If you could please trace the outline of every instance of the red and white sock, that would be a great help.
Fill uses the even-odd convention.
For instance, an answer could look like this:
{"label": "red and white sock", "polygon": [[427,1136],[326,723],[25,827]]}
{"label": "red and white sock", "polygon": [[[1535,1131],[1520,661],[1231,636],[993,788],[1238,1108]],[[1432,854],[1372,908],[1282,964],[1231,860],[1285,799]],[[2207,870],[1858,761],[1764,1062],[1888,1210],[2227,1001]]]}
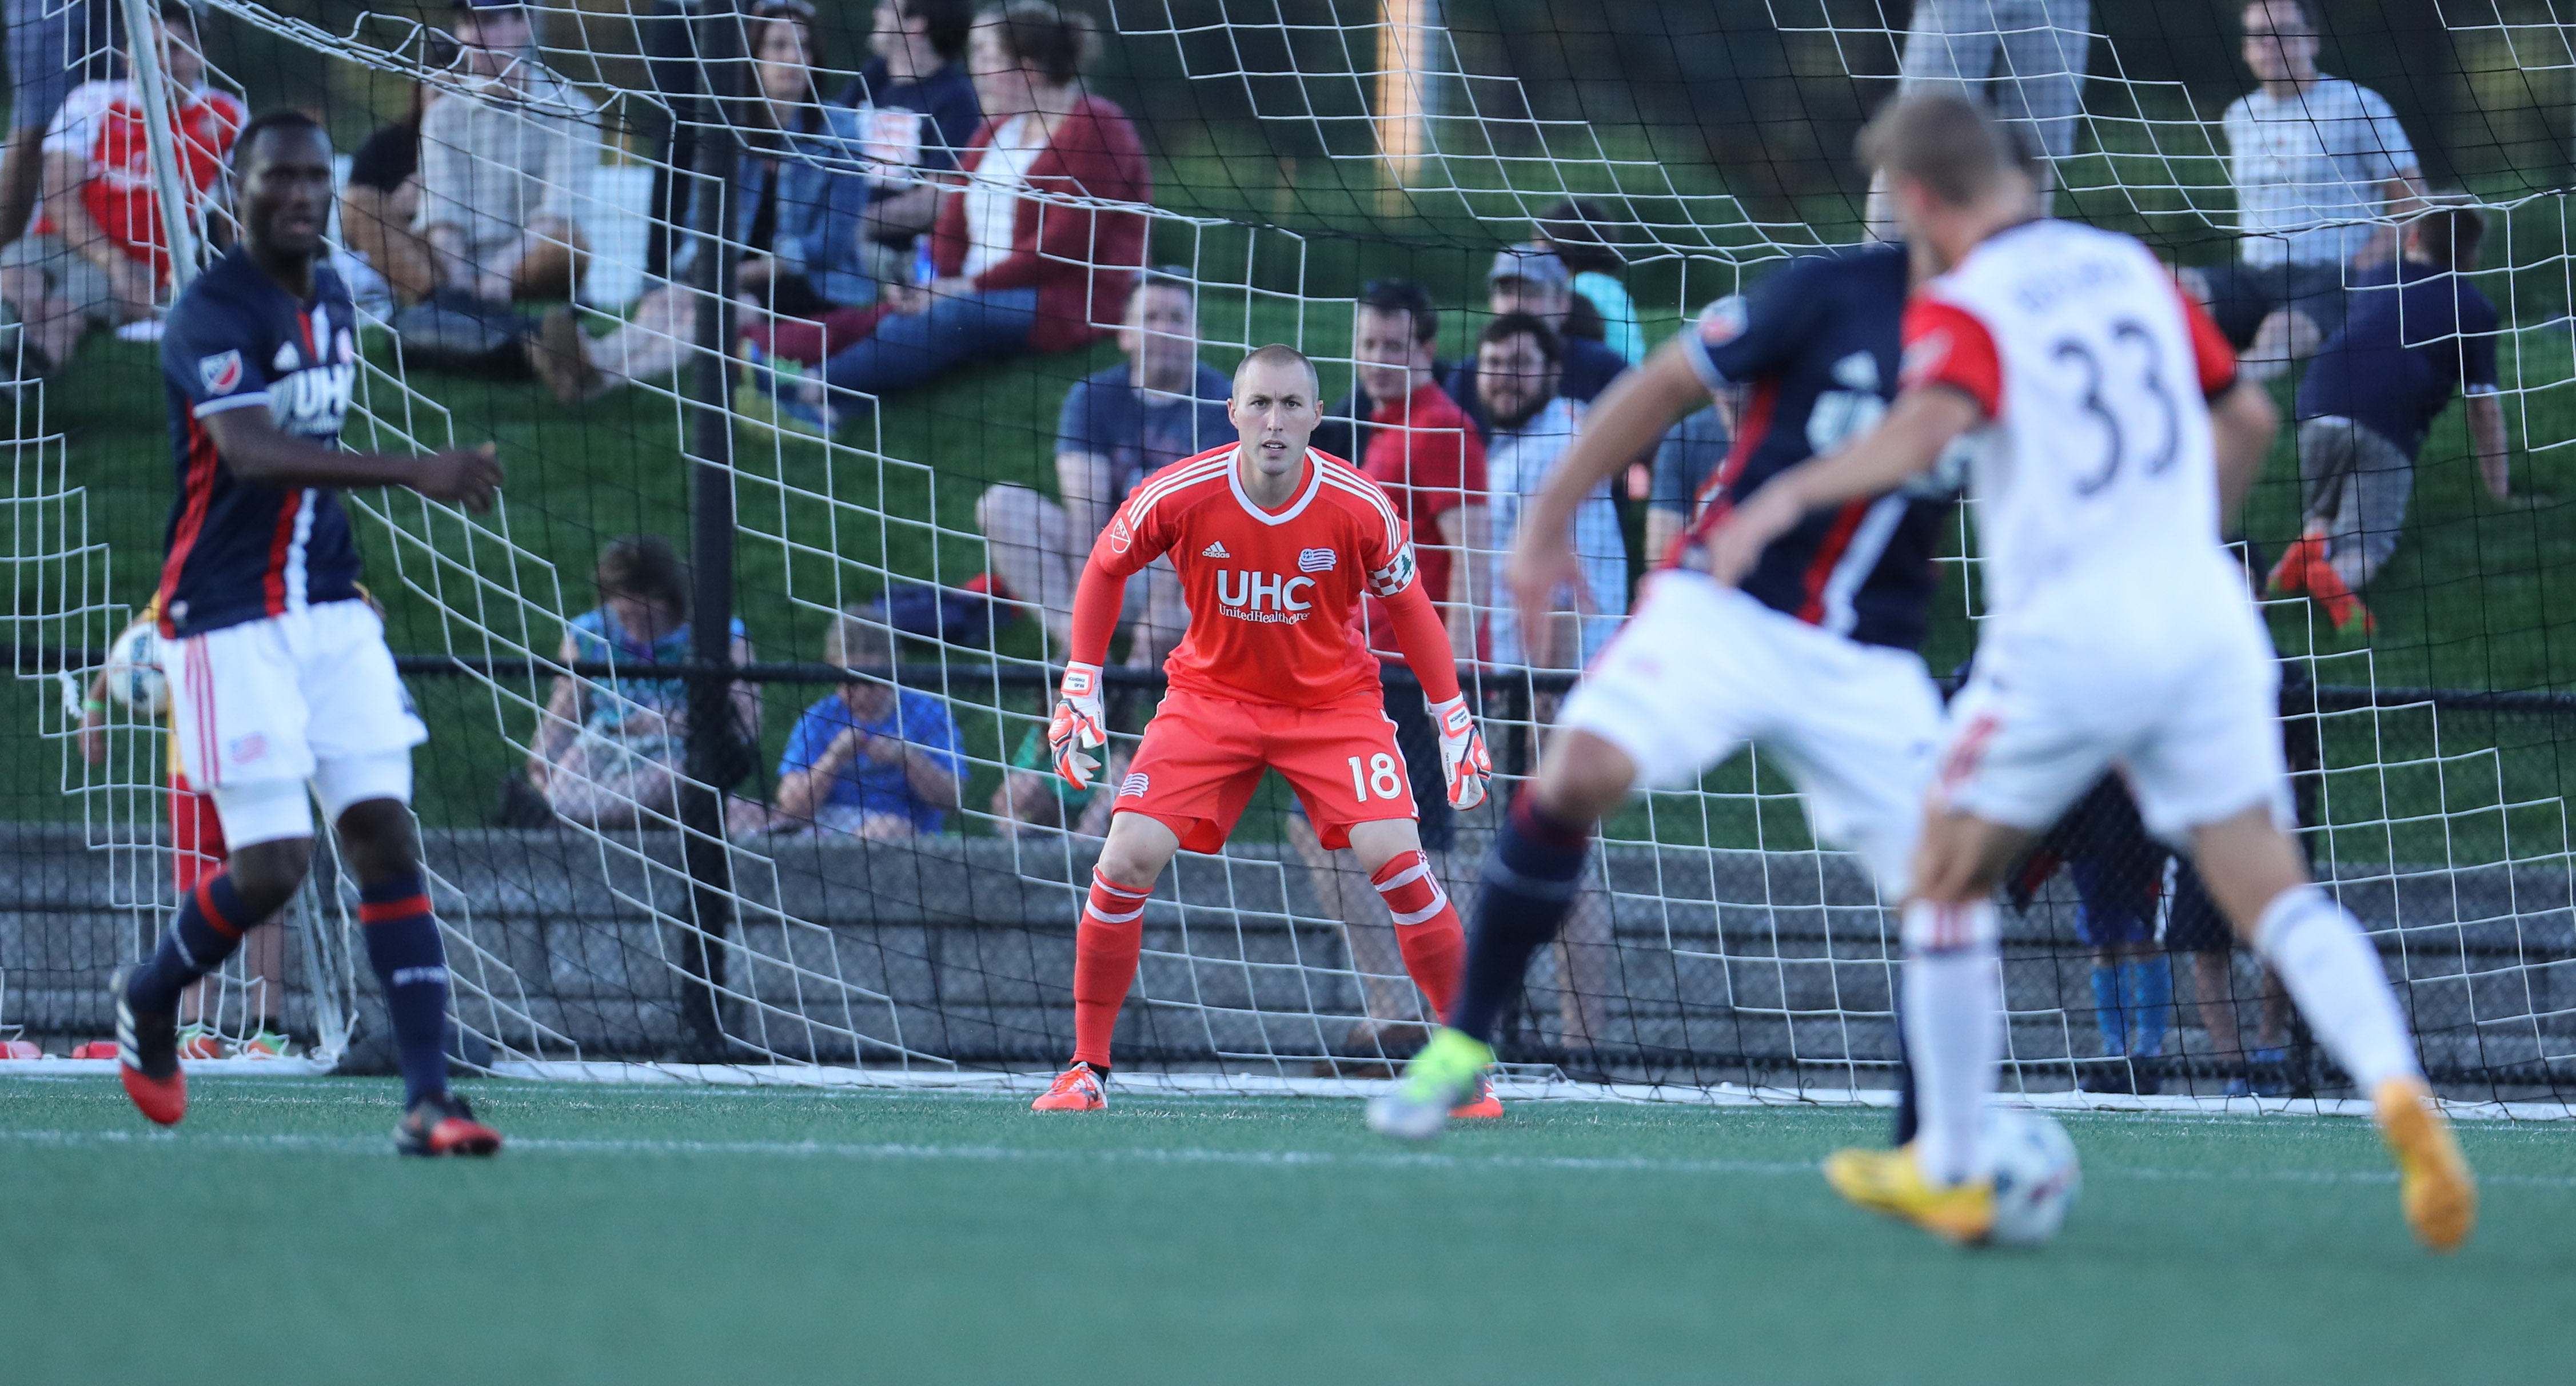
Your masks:
{"label": "red and white sock", "polygon": [[1139,889],[1114,883],[1095,870],[1085,909],[1078,925],[1073,986],[1076,1042],[1074,1059],[1105,1071],[1110,1065],[1110,1042],[1126,994],[1133,982],[1141,952],[1144,909],[1151,888]]}
{"label": "red and white sock", "polygon": [[1466,949],[1463,929],[1454,907],[1424,851],[1417,849],[1390,858],[1370,879],[1389,910],[1407,971],[1428,1000],[1436,1017],[1447,1017],[1462,973]]}
{"label": "red and white sock", "polygon": [[1982,1124],[1994,1088],[2003,1037],[2001,1023],[2002,994],[1997,949],[2000,921],[1992,901],[1944,906],[1918,900],[1904,906],[1902,924],[1906,951],[1902,974],[1902,1025],[1915,1086],[1918,1121],[1915,1147],[1918,1164],[1928,1182],[1945,1186],[1986,1177],[1991,1167],[1991,1152],[1982,1149]]}

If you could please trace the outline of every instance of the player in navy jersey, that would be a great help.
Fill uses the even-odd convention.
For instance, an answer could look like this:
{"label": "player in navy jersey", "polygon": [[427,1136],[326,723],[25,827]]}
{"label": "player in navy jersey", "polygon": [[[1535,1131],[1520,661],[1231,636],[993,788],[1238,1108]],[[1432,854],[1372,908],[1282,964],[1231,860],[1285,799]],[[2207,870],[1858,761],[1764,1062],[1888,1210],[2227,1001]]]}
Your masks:
{"label": "player in navy jersey", "polygon": [[199,878],[152,957],[116,982],[120,1071],[128,1094],[151,1121],[174,1125],[186,1112],[185,1079],[174,1049],[179,992],[233,953],[247,927],[276,913],[303,882],[313,850],[312,800],[319,799],[359,888],[366,948],[383,988],[406,1088],[395,1145],[405,1154],[492,1154],[501,1138],[445,1088],[448,979],[410,814],[411,752],[427,735],[399,680],[380,622],[357,588],[358,559],[338,490],[401,485],[429,498],[488,510],[503,477],[491,446],[419,456],[346,452],[339,441],[357,367],[356,320],[348,289],[318,259],[332,192],[330,141],[310,117],[282,111],[252,120],[231,152],[244,241],[198,276],[169,312],[162,348],[178,476],[159,593],[176,739],[188,781],[210,794],[231,853],[227,866]]}
{"label": "player in navy jersey", "polygon": [[1445,1027],[1412,1063],[1397,1091],[1370,1104],[1369,1124],[1384,1134],[1424,1140],[1440,1132],[1449,1106],[1492,1059],[1491,1032],[1535,952],[1554,938],[1573,900],[1594,826],[1639,784],[1684,784],[1750,742],[1777,756],[1800,788],[1817,835],[1855,849],[1890,900],[1901,899],[1940,720],[1940,702],[1919,657],[1938,533],[1956,484],[1935,478],[1818,515],[1774,544],[1738,591],[1708,578],[1698,541],[1719,518],[1781,471],[1870,431],[1896,391],[1909,266],[1904,248],[1876,247],[1794,260],[1742,299],[1723,299],[1600,398],[1529,512],[1510,563],[1513,592],[1526,611],[1573,572],[1566,526],[1578,499],[1718,391],[1745,390],[1736,447],[1702,490],[1698,514],[1666,555],[1632,618],[1568,700],[1534,781],[1516,797],[1486,865],[1462,988]]}

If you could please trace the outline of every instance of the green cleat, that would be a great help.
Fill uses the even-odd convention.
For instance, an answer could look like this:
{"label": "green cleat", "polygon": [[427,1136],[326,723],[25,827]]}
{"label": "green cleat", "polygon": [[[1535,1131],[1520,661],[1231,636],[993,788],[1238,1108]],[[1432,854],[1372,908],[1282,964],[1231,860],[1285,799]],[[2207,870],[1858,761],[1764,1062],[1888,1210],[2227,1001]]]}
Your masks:
{"label": "green cleat", "polygon": [[1495,1061],[1491,1047],[1458,1030],[1442,1027],[1406,1067],[1392,1092],[1370,1100],[1366,1116],[1369,1129],[1383,1136],[1425,1143],[1440,1137],[1453,1107],[1477,1094],[1480,1075]]}

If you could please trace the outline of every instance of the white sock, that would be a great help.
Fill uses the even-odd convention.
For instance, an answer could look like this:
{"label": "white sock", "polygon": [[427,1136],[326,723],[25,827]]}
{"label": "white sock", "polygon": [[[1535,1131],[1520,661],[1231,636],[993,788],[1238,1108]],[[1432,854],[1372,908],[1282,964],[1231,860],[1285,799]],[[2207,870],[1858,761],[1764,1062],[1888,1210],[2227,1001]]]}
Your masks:
{"label": "white sock", "polygon": [[[1995,939],[1994,907],[1989,901],[1966,907],[1940,907],[1917,902],[1906,907],[1908,947],[1903,974],[1903,1025],[1915,1091],[1917,1116],[1916,1159],[1927,1181],[1945,1186],[1986,1177],[1991,1155],[1982,1148],[1982,1122],[1992,1094],[2001,1044],[2001,986]],[[1957,939],[1950,947],[1925,946],[1934,939]]]}
{"label": "white sock", "polygon": [[2255,948],[2272,966],[2331,1055],[2367,1094],[2388,1078],[2421,1075],[2410,1034],[2383,965],[2353,916],[2312,883],[2281,893],[2264,912],[2255,934]]}

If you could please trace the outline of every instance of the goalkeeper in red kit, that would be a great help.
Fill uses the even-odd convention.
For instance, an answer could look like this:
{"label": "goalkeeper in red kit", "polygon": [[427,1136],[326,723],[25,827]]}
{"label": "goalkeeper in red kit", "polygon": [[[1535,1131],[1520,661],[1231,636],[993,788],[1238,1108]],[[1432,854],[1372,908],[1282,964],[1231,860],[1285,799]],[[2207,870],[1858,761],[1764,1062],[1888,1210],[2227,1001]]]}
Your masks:
{"label": "goalkeeper in red kit", "polygon": [[[1437,1015],[1447,1012],[1465,955],[1461,922],[1420,845],[1409,779],[1361,621],[1364,595],[1379,597],[1438,728],[1448,801],[1463,810],[1483,801],[1491,760],[1460,691],[1447,632],[1416,576],[1411,536],[1381,487],[1347,463],[1307,446],[1321,416],[1317,371],[1299,351],[1278,344],[1253,351],[1236,371],[1227,409],[1241,439],[1161,469],[1136,487],[1095,543],[1074,599],[1071,656],[1048,733],[1055,771],[1077,787],[1088,787],[1102,740],[1101,672],[1128,578],[1167,552],[1178,570],[1191,615],[1186,634],[1165,664],[1169,687],[1121,784],[1077,933],[1074,993],[1076,1044],[1071,1064],[1033,1108],[1084,1112],[1104,1107],[1112,1030],[1139,963],[1146,898],[1176,851],[1216,852],[1223,844],[1266,770],[1276,769],[1297,792],[1325,848],[1351,847],[1391,912],[1406,968]],[[1500,1115],[1486,1084],[1456,1114]]]}

